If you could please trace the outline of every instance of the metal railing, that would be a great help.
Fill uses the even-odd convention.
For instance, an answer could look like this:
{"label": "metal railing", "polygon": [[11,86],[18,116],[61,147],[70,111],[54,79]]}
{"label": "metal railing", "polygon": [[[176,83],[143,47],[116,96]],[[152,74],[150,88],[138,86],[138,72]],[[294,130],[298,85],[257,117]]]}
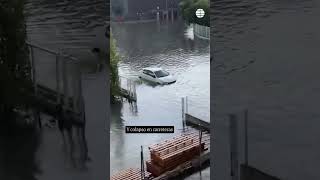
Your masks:
{"label": "metal railing", "polygon": [[130,100],[136,101],[137,97],[136,90],[136,82],[134,80],[121,76],[119,76],[119,81],[120,87],[122,91],[122,93],[126,93],[122,95],[127,96],[128,96],[128,98],[132,99]]}
{"label": "metal railing", "polygon": [[195,35],[200,38],[210,40],[210,27],[204,26],[197,24],[193,24],[194,32]]}
{"label": "metal railing", "polygon": [[39,86],[41,86],[51,90],[56,94],[56,103],[60,104],[64,102],[69,102],[69,98],[73,100],[72,106],[68,103],[64,103],[65,108],[73,109],[73,111],[77,112],[81,111],[82,93],[82,84],[81,73],[77,65],[78,61],[75,57],[58,52],[27,42],[27,45],[29,49],[31,69],[31,75],[36,97],[39,92]]}

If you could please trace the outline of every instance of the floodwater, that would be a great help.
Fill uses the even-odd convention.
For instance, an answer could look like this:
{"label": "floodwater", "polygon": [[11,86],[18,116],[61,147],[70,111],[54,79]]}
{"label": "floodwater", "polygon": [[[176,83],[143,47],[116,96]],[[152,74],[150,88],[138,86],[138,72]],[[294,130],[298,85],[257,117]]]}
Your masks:
{"label": "floodwater", "polygon": [[[164,139],[172,137],[172,134],[124,134],[124,126],[129,125],[147,125],[174,126],[177,133],[182,130],[182,109],[181,98],[188,96],[188,111],[189,113],[206,121],[210,121],[210,76],[209,41],[198,39],[193,36],[193,30],[180,21],[176,21],[173,23],[171,22],[158,24],[156,22],[150,23],[126,24],[112,24],[112,33],[116,42],[121,58],[119,69],[120,76],[131,79],[136,82],[137,103],[135,108],[126,102],[112,106],[111,130],[110,143],[111,174],[123,169],[140,166],[140,146],[144,146],[145,159],[150,159],[147,147]],[[155,66],[161,67],[177,78],[177,82],[173,84],[165,86],[158,86],[139,79],[138,75],[141,68]],[[207,176],[203,175],[204,179],[209,179],[209,168],[206,168]],[[199,179],[199,175],[195,175],[189,179]]]}
{"label": "floodwater", "polygon": [[[35,179],[54,180],[59,179],[63,180],[76,179],[103,179],[107,177],[106,168],[107,170],[108,147],[105,129],[108,117],[107,114],[108,103],[107,84],[107,72],[104,70],[98,73],[94,72],[96,60],[94,56],[90,53],[91,49],[97,47],[105,51],[108,41],[105,37],[105,23],[108,11],[107,5],[104,0],[98,1],[75,1],[27,0],[25,7],[25,15],[28,41],[45,48],[70,54],[77,58],[82,63],[75,63],[82,73],[82,89],[84,98],[86,117],[86,136],[90,160],[80,167],[74,167],[70,165],[68,154],[64,153],[63,141],[59,130],[54,126],[45,120],[53,119],[42,114],[43,124],[42,130],[34,135],[28,136],[22,133],[13,139],[1,145],[0,157],[6,159],[5,171],[5,175],[2,179]],[[55,58],[41,51],[34,52],[36,60],[37,76],[39,83],[49,83],[47,85],[54,85],[55,79]]]}
{"label": "floodwater", "polygon": [[[319,62],[320,26],[318,22],[320,14],[320,2],[315,0],[275,1],[257,0],[258,1],[240,0],[229,1],[221,0],[216,0],[213,5],[212,19],[213,23],[213,40],[212,44],[213,62],[211,69],[212,79],[212,92],[214,114],[213,118],[215,126],[214,164],[213,175],[214,179],[230,179],[230,160],[227,113],[236,113],[241,117],[245,108],[249,108],[249,164],[265,172],[283,179],[297,180],[302,179],[320,179],[318,168],[320,147],[319,116]],[[240,153],[240,158],[243,163],[243,155]]]}

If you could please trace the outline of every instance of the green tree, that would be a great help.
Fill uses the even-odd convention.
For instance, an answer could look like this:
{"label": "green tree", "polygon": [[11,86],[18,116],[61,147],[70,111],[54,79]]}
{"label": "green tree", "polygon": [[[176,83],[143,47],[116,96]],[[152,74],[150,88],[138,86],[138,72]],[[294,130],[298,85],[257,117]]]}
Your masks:
{"label": "green tree", "polygon": [[[201,25],[208,26],[210,26],[210,4],[209,0],[182,0],[180,3],[180,7],[182,14],[183,17],[189,24],[194,23]],[[202,18],[197,18],[195,14],[195,13],[197,9],[203,9],[205,12],[205,16]]]}
{"label": "green tree", "polygon": [[[1,0],[0,3],[0,87],[0,116],[4,116],[13,113],[13,109],[17,107],[25,106],[27,103],[27,96],[25,96],[27,92],[33,90],[30,82],[30,69],[28,55],[28,50],[27,46],[25,42],[26,36],[26,32],[25,21],[23,12],[24,4],[24,0]],[[0,120],[5,120],[9,121],[11,118],[0,118]]]}
{"label": "green tree", "polygon": [[110,40],[110,65],[111,89],[111,98],[114,102],[116,96],[118,96],[120,92],[120,88],[118,70],[118,64],[120,60],[120,57],[117,51],[116,44],[115,40],[114,40],[111,35]]}

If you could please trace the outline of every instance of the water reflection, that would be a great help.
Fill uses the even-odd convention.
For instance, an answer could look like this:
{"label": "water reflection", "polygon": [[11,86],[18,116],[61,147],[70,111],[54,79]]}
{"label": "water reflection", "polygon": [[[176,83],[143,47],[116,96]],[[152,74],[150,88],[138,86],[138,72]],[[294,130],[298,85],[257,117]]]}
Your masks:
{"label": "water reflection", "polygon": [[[25,4],[25,12],[27,23],[27,32],[28,40],[32,43],[48,49],[69,54],[77,58],[79,61],[75,63],[69,63],[70,71],[82,71],[82,77],[76,77],[82,79],[82,89],[85,107],[85,124],[73,123],[62,123],[60,119],[71,119],[67,113],[66,117],[51,116],[41,113],[41,118],[43,126],[39,135],[40,139],[38,148],[35,152],[37,159],[37,164],[43,173],[37,175],[37,179],[59,179],[63,178],[72,179],[101,179],[106,177],[106,173],[107,145],[104,138],[105,134],[105,124],[107,107],[106,80],[106,74],[105,69],[101,68],[101,71],[96,71],[98,62],[96,56],[92,51],[93,48],[99,48],[105,55],[108,47],[108,42],[105,36],[105,21],[107,17],[108,10],[104,0],[95,1],[50,1],[28,0]],[[44,53],[37,53],[36,67],[40,81],[50,85],[54,88],[56,83],[55,64],[55,57],[47,55]],[[69,83],[75,82],[72,76]]]}
{"label": "water reflection", "polygon": [[117,166],[122,167],[125,159],[123,159],[124,150],[125,150],[124,146],[125,142],[124,132],[123,130],[125,125],[124,124],[124,120],[120,117],[122,117],[122,113],[121,110],[123,106],[122,102],[114,102],[116,103],[112,104],[111,109],[112,115],[111,113],[110,133],[110,139],[116,139],[118,140],[114,143],[112,143],[112,147],[110,149],[110,153],[117,157],[117,161],[115,162],[110,163],[112,167],[113,166]]}
{"label": "water reflection", "polygon": [[228,135],[228,124],[225,120],[225,114],[232,112],[241,112],[244,108],[249,108],[249,163],[257,168],[280,178],[289,179],[319,179],[320,175],[314,168],[320,157],[316,155],[320,148],[318,144],[319,131],[314,128],[319,126],[319,120],[320,115],[316,109],[318,103],[315,99],[320,96],[314,89],[319,89],[317,64],[319,37],[320,26],[317,22],[320,14],[320,5],[318,1],[308,0],[284,1],[268,1],[264,0],[252,1],[245,1],[241,0],[231,1],[218,0],[214,2],[213,13],[213,44],[212,49],[214,54],[213,75],[212,82],[215,114],[215,132],[216,136],[214,152],[215,156],[215,166],[213,175],[215,179],[229,179],[230,157]]}

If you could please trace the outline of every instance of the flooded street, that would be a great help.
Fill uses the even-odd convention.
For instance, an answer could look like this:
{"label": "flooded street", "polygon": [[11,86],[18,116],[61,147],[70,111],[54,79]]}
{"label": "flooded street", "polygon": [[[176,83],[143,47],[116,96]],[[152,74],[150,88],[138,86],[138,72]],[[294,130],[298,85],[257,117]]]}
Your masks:
{"label": "flooded street", "polygon": [[[124,130],[124,126],[129,125],[158,126],[175,126],[175,133],[182,131],[182,121],[181,98],[188,96],[188,112],[193,115],[206,121],[210,121],[210,80],[209,41],[198,39],[194,39],[192,28],[179,21],[172,22],[160,24],[155,23],[121,24],[112,24],[112,32],[121,56],[121,61],[119,65],[119,70],[120,76],[134,80],[137,84],[136,90],[137,96],[137,105],[136,111],[132,111],[132,106],[126,102],[112,106],[111,130],[110,143],[111,174],[123,169],[140,166],[140,145],[144,146],[145,154],[145,158],[150,158],[147,147],[164,139],[172,137],[172,134],[125,134]],[[173,75],[177,78],[177,82],[173,84],[165,86],[158,86],[149,83],[138,78],[139,71],[146,67],[159,66]],[[199,179],[199,175],[195,175],[189,179]],[[209,176],[209,167],[205,170]]]}
{"label": "flooded street", "polygon": [[249,108],[249,164],[267,173],[283,179],[297,180],[302,179],[320,179],[320,174],[317,169],[320,158],[319,154],[320,150],[319,141],[320,134],[318,129],[320,113],[318,109],[319,89],[319,59],[318,46],[320,42],[320,27],[318,21],[320,14],[320,1],[308,0],[284,1],[220,1],[214,2],[212,17],[213,25],[213,40],[211,48],[213,53],[212,78],[212,95],[215,112],[213,117],[215,126],[214,132],[215,142],[213,151],[214,155],[214,171],[213,176],[215,180],[230,179],[230,165],[229,136],[227,113],[236,113],[243,117],[242,113],[245,108]]}
{"label": "flooded street", "polygon": [[105,1],[101,0],[89,1],[82,0],[78,1],[72,0],[57,1],[57,0],[52,1],[48,0],[41,1],[37,0],[27,0],[25,6],[25,12],[27,27],[28,40],[33,43],[43,46],[49,49],[58,51],[60,49],[65,51],[69,54],[77,56],[84,55],[80,53],[91,51],[92,47],[97,47],[104,44],[101,37],[104,36],[107,13],[107,9]]}
{"label": "flooded street", "polygon": [[[96,58],[91,53],[91,49],[96,47],[101,49],[106,52],[106,45],[108,41],[105,37],[105,25],[107,10],[105,1],[78,1],[68,0],[64,1],[34,0],[27,0],[25,6],[25,15],[28,41],[32,43],[54,51],[67,53],[80,60],[74,63],[74,68],[78,68],[82,73],[82,89],[85,106],[86,126],[85,124],[86,137],[90,160],[80,167],[73,167],[69,161],[70,157],[64,151],[63,140],[61,134],[56,126],[50,126],[49,121],[54,117],[49,117],[41,114],[43,127],[39,132],[35,132],[37,138],[33,138],[25,135],[25,138],[20,137],[15,139],[17,143],[11,143],[7,142],[7,147],[5,151],[0,150],[0,157],[6,157],[6,162],[12,162],[16,165],[6,166],[6,173],[3,179],[37,179],[41,180],[72,179],[86,180],[91,179],[103,179],[107,177],[106,171],[107,167],[108,148],[106,134],[106,125],[108,117],[107,110],[108,106],[107,81],[106,71],[95,73]],[[41,83],[51,88],[55,87],[56,76],[55,71],[55,56],[47,54],[41,51],[35,51],[34,55],[37,60],[35,65],[36,69],[41,69],[37,73],[37,80]],[[25,166],[19,166],[20,162],[15,159],[17,153],[27,157],[19,160],[25,160]],[[76,149],[74,156],[78,156],[78,149]]]}

